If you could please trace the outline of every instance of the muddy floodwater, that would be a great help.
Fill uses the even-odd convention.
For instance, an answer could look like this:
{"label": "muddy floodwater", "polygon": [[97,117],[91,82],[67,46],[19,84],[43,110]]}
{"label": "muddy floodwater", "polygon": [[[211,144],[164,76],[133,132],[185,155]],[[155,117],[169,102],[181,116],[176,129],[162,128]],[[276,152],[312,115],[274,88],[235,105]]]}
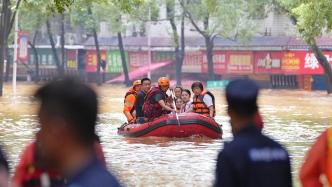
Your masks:
{"label": "muddy floodwater", "polygon": [[[232,136],[230,130],[229,119],[225,114],[226,106],[222,90],[212,90],[216,97],[217,121],[223,125],[224,139],[215,140],[200,138],[173,139],[161,138],[125,138],[117,135],[117,128],[126,121],[122,113],[123,97],[127,89],[122,86],[105,85],[101,87],[95,87],[100,97],[100,112],[97,130],[101,138],[109,167],[125,186],[200,186],[204,187],[213,185],[216,158],[218,153],[222,149],[223,141],[231,140]],[[323,92],[310,92],[290,90],[263,90],[259,99],[260,110],[263,115],[265,124],[264,132],[282,143],[289,150],[292,160],[292,168],[295,186],[299,186],[297,176],[299,167],[306,152],[315,139],[332,121],[332,97]],[[38,129],[38,123],[36,119],[37,104],[33,102],[31,96],[37,85],[21,83],[17,86],[18,92],[14,99],[11,95],[11,85],[5,85],[4,97],[0,98],[0,141],[4,146],[10,160],[11,168],[13,168],[23,147],[33,139],[34,134]]]}

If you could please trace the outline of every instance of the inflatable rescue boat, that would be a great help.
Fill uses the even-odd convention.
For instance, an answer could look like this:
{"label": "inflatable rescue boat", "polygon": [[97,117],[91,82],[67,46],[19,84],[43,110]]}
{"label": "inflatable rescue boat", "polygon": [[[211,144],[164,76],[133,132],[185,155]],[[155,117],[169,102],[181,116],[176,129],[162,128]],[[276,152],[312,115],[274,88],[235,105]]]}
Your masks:
{"label": "inflatable rescue boat", "polygon": [[222,131],[221,127],[214,119],[195,113],[184,113],[176,115],[172,114],[164,115],[152,121],[141,124],[126,124],[118,128],[118,134],[129,137],[146,137],[150,136],[161,137],[173,137],[180,138],[194,136],[204,136],[215,139],[222,137]]}

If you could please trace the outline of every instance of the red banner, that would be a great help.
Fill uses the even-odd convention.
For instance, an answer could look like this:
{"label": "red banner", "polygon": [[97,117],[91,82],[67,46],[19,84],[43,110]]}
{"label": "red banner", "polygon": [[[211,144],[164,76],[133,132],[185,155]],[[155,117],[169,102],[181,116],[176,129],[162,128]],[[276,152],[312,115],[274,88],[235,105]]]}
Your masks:
{"label": "red banner", "polygon": [[[86,55],[86,67],[85,65],[86,72],[96,72],[97,70],[97,55],[95,51],[96,50],[87,50]],[[106,60],[106,51],[101,51],[101,58],[102,60]]]}
{"label": "red banner", "polygon": [[[215,51],[213,54],[213,65],[214,73],[219,74],[224,74],[226,71],[226,52],[220,51]],[[206,53],[204,53],[203,58],[202,69],[202,73],[208,73],[208,65]]]}
{"label": "red banner", "polygon": [[128,52],[129,62],[130,67],[134,69],[140,67],[146,66],[149,65],[149,57],[148,52],[143,52],[143,51],[141,52]]}
{"label": "red banner", "polygon": [[255,72],[258,73],[281,73],[281,60],[283,56],[283,52],[272,52],[268,51],[270,52],[255,52],[254,54],[255,68]]}
{"label": "red banner", "polygon": [[[298,55],[301,62],[301,74],[322,74],[324,73],[323,69],[316,58],[313,52],[299,51],[297,51],[296,54]],[[323,55],[324,54],[328,61],[331,67],[332,65],[332,51],[322,51]]]}
{"label": "red banner", "polygon": [[200,73],[202,72],[202,68],[201,66],[203,59],[203,54],[199,51],[193,52],[189,52],[189,51],[185,53],[185,55],[182,68],[182,72],[191,73]]}
{"label": "red banner", "polygon": [[227,63],[227,71],[228,73],[241,74],[248,74],[253,73],[253,56],[252,52],[230,52],[228,56]]}
{"label": "red banner", "polygon": [[[255,72],[258,73],[284,74],[323,74],[323,69],[320,65],[315,56],[314,53],[307,51],[287,51],[285,52],[255,52]],[[322,51],[326,57],[332,67],[332,51]]]}
{"label": "red banner", "polygon": [[77,58],[76,60],[77,55],[77,51],[75,50],[67,50],[67,56],[66,65],[67,69],[77,69]]}
{"label": "red banner", "polygon": [[19,62],[26,63],[28,60],[28,33],[22,32],[18,32],[18,36],[17,43],[18,47],[17,54],[17,58]]}

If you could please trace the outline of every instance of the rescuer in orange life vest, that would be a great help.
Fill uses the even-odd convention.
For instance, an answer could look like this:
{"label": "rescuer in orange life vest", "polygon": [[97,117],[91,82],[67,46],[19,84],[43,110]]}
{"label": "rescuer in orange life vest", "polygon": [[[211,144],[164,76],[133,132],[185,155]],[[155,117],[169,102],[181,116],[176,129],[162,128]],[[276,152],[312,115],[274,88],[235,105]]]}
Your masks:
{"label": "rescuer in orange life vest", "polygon": [[193,109],[193,112],[201,114],[208,117],[215,117],[215,101],[214,96],[211,92],[204,90],[203,85],[201,82],[194,82],[191,87],[192,90],[194,94],[192,105]]}
{"label": "rescuer in orange life vest", "polygon": [[169,79],[165,77],[161,77],[158,81],[158,87],[152,87],[147,94],[144,102],[143,109],[144,117],[146,121],[149,121],[161,116],[162,115],[171,112],[175,112],[177,111],[166,104],[168,97],[166,91],[169,89],[170,83]]}
{"label": "rescuer in orange life vest", "polygon": [[133,82],[132,86],[126,94],[125,96],[124,103],[124,107],[123,112],[125,115],[127,119],[128,123],[130,123],[134,122],[136,118],[135,109],[134,104],[135,106],[136,99],[136,95],[141,89],[141,80],[137,80]]}
{"label": "rescuer in orange life vest", "polygon": [[328,186],[332,186],[332,127],[330,127],[321,134],[308,152],[300,171],[300,179],[303,187],[320,187],[324,186],[320,180],[323,175],[327,180]]}

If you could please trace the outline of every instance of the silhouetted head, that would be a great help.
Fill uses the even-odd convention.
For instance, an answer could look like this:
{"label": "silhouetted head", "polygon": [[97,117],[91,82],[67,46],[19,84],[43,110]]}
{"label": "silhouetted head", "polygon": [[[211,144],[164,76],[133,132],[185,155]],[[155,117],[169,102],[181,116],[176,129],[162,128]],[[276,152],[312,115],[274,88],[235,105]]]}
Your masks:
{"label": "silhouetted head", "polygon": [[40,125],[40,131],[37,136],[43,156],[50,162],[56,162],[59,157],[64,157],[67,155],[62,155],[62,148],[68,146],[84,147],[88,149],[93,147],[93,145],[96,139],[95,129],[97,118],[98,109],[97,96],[94,90],[85,84],[73,78],[64,78],[50,82],[38,89],[34,95],[35,98],[40,101],[40,106],[38,114]]}
{"label": "silhouetted head", "polygon": [[257,101],[258,94],[259,92],[259,88],[257,84],[253,81],[249,79],[236,79],[238,80],[231,81],[226,88],[226,98],[228,105],[228,113],[231,118],[232,129],[238,130],[238,125],[244,125],[239,123],[247,123],[251,121],[253,122],[253,119],[258,110]]}

